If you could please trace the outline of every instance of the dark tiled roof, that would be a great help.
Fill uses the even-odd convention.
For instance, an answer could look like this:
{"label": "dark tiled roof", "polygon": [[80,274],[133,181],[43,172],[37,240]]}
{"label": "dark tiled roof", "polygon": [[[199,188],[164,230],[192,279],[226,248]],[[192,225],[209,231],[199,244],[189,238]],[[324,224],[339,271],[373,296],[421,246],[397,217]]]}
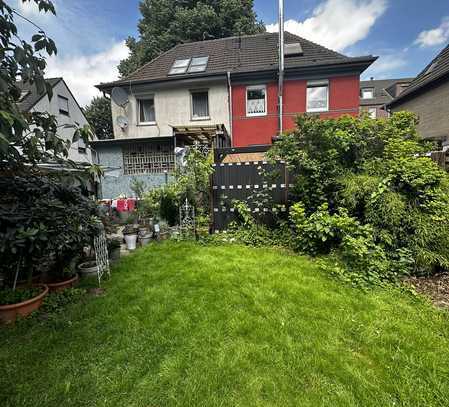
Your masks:
{"label": "dark tiled roof", "polygon": [[[22,112],[29,111],[47,92],[43,92],[39,93],[35,84],[25,83],[20,81],[16,85],[23,91],[29,92],[22,98],[20,100],[18,104],[19,107]],[[53,88],[62,78],[50,78],[45,80],[48,81]]]}
{"label": "dark tiled roof", "polygon": [[[127,77],[111,83],[97,85],[100,89],[136,81],[155,81],[171,79],[181,79],[198,77],[229,72],[233,74],[239,73],[254,72],[269,70],[277,70],[278,58],[278,33],[265,33],[255,35],[236,37],[230,37],[221,39],[181,44],[169,50],[145,65]],[[300,42],[304,55],[285,57],[285,69],[348,63],[354,62],[366,62],[368,65],[374,61],[374,57],[348,57],[307,40],[286,32],[285,37],[285,43],[291,43]],[[191,58],[196,56],[209,56],[208,65],[204,72],[196,74],[167,75],[175,59]]]}
{"label": "dark tiled roof", "polygon": [[425,87],[442,78],[449,75],[449,43],[424,69],[411,83],[407,89],[403,92],[389,104],[390,106],[394,105],[408,97],[412,97],[411,95],[425,88]]}
{"label": "dark tiled roof", "polygon": [[360,89],[369,88],[374,88],[374,98],[368,99],[364,99],[360,98],[360,105],[364,106],[375,105],[382,105],[392,101],[395,96],[395,85],[399,83],[404,84],[409,84],[414,78],[401,78],[397,79],[373,80],[364,81],[360,81]]}

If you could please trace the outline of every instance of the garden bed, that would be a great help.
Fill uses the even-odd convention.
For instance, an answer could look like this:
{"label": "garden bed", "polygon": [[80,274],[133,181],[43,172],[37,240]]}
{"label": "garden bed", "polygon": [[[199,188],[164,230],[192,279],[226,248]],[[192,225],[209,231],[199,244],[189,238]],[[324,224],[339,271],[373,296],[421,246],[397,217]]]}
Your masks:
{"label": "garden bed", "polygon": [[416,291],[429,297],[435,306],[446,308],[449,309],[449,273],[441,273],[433,276],[427,277],[412,277],[406,280],[406,282],[412,285],[416,290]]}

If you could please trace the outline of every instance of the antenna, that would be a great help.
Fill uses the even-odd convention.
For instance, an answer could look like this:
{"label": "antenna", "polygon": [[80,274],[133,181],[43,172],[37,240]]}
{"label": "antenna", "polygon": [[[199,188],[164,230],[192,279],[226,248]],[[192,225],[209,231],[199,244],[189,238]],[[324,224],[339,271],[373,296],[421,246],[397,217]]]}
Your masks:
{"label": "antenna", "polygon": [[279,75],[278,88],[279,122],[279,134],[281,135],[283,131],[283,90],[284,68],[284,0],[279,0]]}
{"label": "antenna", "polygon": [[129,100],[127,92],[122,88],[120,87],[114,87],[111,92],[111,97],[115,104],[119,106],[123,107],[127,104]]}

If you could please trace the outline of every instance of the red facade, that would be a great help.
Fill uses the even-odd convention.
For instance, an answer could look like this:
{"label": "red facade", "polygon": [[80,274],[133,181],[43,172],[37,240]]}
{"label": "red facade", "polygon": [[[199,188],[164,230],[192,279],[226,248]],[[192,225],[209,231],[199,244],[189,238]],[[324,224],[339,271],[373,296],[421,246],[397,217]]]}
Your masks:
{"label": "red facade", "polygon": [[[234,147],[241,147],[258,144],[271,144],[273,136],[277,135],[278,129],[277,82],[273,81],[266,83],[266,115],[254,117],[246,115],[246,90],[252,83],[232,85],[232,143]],[[348,76],[328,77],[328,111],[318,113],[321,117],[338,117],[345,114],[357,115],[359,111],[359,75],[352,75]],[[294,119],[297,114],[306,112],[306,104],[307,80],[292,80],[286,79],[284,83],[284,90],[283,95],[284,103],[283,124],[284,130],[293,129],[295,124]]]}

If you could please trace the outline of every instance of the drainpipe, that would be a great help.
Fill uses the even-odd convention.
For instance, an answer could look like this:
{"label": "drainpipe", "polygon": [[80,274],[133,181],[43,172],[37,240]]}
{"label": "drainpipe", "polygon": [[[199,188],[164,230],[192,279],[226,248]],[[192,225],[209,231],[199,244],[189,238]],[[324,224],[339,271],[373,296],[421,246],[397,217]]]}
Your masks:
{"label": "drainpipe", "polygon": [[284,0],[279,0],[279,54],[279,67],[278,90],[278,98],[279,120],[279,136],[283,131],[283,90],[284,68]]}
{"label": "drainpipe", "polygon": [[229,119],[229,128],[230,126],[229,133],[230,131],[229,135],[231,140],[231,147],[232,145],[232,130],[233,126],[232,117],[232,93],[231,80],[230,73],[228,70],[227,74],[228,92],[228,99]]}

